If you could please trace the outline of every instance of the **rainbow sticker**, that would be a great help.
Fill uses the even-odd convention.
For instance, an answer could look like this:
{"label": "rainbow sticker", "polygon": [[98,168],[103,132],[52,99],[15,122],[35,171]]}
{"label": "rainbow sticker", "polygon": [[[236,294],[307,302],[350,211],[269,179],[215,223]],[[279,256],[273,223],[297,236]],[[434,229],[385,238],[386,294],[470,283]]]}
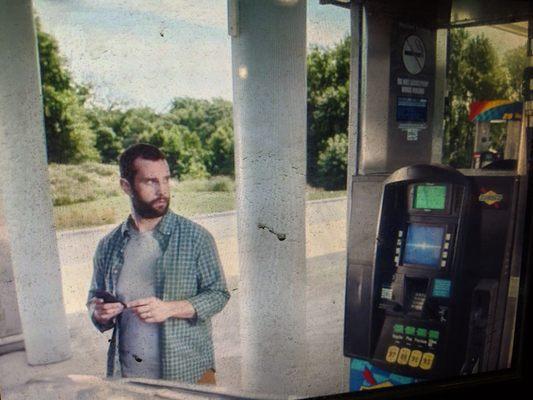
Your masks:
{"label": "rainbow sticker", "polygon": [[495,120],[521,120],[523,105],[521,102],[514,102],[507,100],[491,100],[489,101],[477,101],[470,104],[469,111],[469,120],[473,122],[489,122]]}

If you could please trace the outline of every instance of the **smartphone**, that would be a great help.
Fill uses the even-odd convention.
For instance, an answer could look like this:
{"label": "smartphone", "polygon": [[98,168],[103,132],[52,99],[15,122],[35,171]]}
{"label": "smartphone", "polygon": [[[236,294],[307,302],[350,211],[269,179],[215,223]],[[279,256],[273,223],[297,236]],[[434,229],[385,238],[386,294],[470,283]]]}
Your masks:
{"label": "smartphone", "polygon": [[94,297],[98,298],[103,299],[104,303],[121,303],[127,309],[127,305],[123,302],[121,301],[115,296],[111,293],[107,291],[103,290],[95,290],[93,293]]}

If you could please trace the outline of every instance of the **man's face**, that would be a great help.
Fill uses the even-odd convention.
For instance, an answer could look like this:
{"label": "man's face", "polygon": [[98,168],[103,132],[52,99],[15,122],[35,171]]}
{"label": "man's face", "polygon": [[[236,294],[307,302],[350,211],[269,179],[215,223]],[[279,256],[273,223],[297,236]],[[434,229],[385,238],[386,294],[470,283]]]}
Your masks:
{"label": "man's face", "polygon": [[168,165],[165,160],[158,160],[154,161],[141,158],[137,158],[133,164],[136,171],[132,188],[130,185],[130,195],[135,212],[142,218],[151,219],[161,217],[168,211],[170,198],[170,174]]}

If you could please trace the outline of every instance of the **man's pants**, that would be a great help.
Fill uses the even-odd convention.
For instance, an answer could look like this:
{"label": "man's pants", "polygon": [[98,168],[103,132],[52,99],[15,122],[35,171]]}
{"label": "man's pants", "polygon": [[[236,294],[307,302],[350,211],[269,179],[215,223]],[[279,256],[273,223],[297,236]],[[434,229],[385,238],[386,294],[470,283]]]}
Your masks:
{"label": "man's pants", "polygon": [[197,383],[200,384],[207,384],[216,385],[215,372],[213,369],[208,369],[203,375]]}

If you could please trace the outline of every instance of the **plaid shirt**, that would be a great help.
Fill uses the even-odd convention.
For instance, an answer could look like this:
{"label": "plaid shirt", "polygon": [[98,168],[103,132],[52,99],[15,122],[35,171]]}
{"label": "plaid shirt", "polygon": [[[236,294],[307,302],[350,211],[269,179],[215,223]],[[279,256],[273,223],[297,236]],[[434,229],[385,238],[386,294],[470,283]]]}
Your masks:
{"label": "plaid shirt", "polygon": [[[196,316],[192,319],[171,318],[160,324],[160,347],[161,351],[160,370],[162,379],[182,381],[192,383],[196,383],[206,370],[214,367],[214,354],[210,318],[223,309],[230,296],[225,281],[215,243],[209,232],[199,225],[169,210],[154,230],[154,236],[162,249],[162,256],[157,260],[155,268],[156,296],[165,301],[170,301],[187,299],[196,310]],[[94,268],[89,297],[91,299],[95,290],[103,289],[115,294],[117,283],[124,260],[124,249],[129,239],[129,218],[99,241],[94,257]],[[91,317],[94,324],[101,332],[114,328],[108,352],[107,377],[119,376],[120,366],[118,347],[119,324],[112,321],[107,324],[99,324]]]}

